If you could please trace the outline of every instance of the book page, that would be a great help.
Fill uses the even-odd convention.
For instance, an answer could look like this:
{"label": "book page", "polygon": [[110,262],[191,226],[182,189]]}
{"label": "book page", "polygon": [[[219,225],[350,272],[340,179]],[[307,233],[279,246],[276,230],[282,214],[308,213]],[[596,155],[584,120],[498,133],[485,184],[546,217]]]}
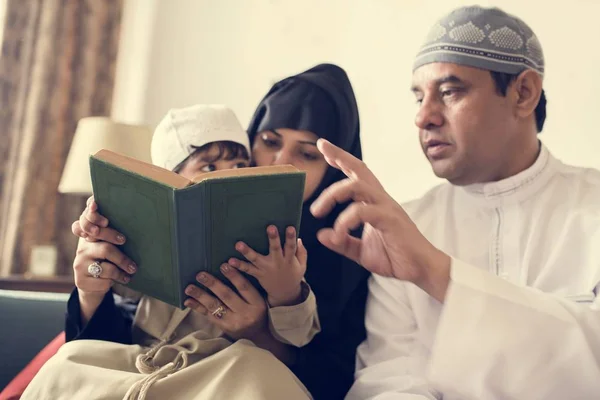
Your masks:
{"label": "book page", "polygon": [[292,165],[276,165],[272,166],[253,167],[233,169],[214,171],[201,174],[198,175],[193,178],[193,183],[199,183],[206,180],[212,179],[232,177],[251,176],[255,176],[275,174],[297,173],[301,171]]}
{"label": "book page", "polygon": [[94,154],[93,157],[118,167],[122,169],[130,171],[156,181],[178,189],[188,187],[192,182],[176,173],[160,167],[108,150],[102,149]]}

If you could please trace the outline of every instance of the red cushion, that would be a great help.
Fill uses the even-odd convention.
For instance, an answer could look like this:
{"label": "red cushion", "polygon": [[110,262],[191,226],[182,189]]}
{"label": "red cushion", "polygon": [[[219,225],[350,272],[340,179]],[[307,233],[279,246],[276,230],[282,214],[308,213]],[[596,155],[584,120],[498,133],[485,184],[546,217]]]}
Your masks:
{"label": "red cushion", "polygon": [[0,400],[18,400],[28,385],[47,360],[51,358],[65,342],[65,333],[62,332],[40,351],[26,367],[10,382],[0,394]]}

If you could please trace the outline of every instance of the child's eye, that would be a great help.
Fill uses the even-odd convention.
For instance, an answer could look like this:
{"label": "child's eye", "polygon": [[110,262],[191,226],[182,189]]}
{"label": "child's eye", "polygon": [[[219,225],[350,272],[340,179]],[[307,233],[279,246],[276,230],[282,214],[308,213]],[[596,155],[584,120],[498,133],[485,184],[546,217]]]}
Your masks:
{"label": "child's eye", "polygon": [[244,162],[242,162],[235,164],[233,167],[233,169],[244,168],[248,167],[248,164]]}
{"label": "child's eye", "polygon": [[213,164],[207,164],[203,166],[199,169],[203,172],[211,172],[216,170],[216,166]]}

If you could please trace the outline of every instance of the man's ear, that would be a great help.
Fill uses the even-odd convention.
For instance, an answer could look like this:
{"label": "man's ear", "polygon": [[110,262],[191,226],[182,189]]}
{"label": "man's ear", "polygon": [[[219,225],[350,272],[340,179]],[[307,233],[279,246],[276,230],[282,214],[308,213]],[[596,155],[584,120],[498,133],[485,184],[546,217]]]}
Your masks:
{"label": "man's ear", "polygon": [[514,109],[517,116],[521,118],[526,118],[534,114],[542,93],[542,78],[538,73],[530,69],[529,69],[522,72],[517,78],[509,87],[510,95],[513,100],[514,98]]}

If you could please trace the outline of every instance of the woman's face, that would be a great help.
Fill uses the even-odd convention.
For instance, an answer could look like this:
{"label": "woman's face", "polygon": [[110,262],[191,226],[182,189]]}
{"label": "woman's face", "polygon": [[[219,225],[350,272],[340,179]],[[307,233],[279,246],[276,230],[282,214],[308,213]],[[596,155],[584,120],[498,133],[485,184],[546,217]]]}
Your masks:
{"label": "woman's face", "polygon": [[272,131],[263,131],[258,133],[255,138],[252,148],[252,156],[257,166],[281,165],[288,164],[294,165],[297,168],[306,172],[306,178],[304,196],[305,201],[312,196],[322,180],[327,169],[328,165],[316,146],[318,136],[311,132],[283,128]]}

